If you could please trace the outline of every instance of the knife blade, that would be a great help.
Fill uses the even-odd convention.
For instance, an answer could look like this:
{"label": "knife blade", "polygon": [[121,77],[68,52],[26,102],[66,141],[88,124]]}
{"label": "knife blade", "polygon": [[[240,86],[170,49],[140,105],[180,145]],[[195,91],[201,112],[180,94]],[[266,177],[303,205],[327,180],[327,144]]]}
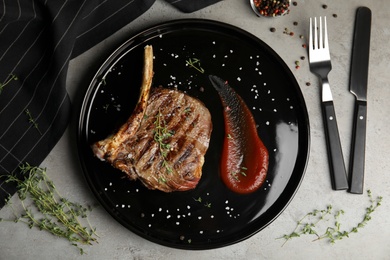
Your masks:
{"label": "knife blade", "polygon": [[366,7],[360,7],[357,9],[356,16],[353,42],[350,77],[350,92],[356,97],[355,104],[354,118],[352,138],[349,171],[349,192],[357,194],[362,194],[364,185],[365,149],[366,143],[366,127],[367,123],[366,119],[367,115],[367,89],[369,65],[370,34],[371,32],[371,10]]}

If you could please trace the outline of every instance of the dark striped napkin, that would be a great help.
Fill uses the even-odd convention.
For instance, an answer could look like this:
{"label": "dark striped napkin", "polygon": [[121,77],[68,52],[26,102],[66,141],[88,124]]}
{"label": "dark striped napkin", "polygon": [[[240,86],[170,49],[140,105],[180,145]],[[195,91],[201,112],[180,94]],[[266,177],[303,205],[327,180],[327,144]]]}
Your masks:
{"label": "dark striped napkin", "polygon": [[[132,21],[146,11],[156,0],[17,0],[5,0],[0,6],[0,176],[17,171],[19,165],[26,162],[32,165],[39,165],[50,152],[64,132],[68,124],[71,106],[65,85],[69,60],[87,50]],[[221,0],[165,0],[184,12],[192,12],[215,3]],[[4,178],[0,178],[0,208],[4,205],[4,201],[8,194],[15,194],[16,187],[4,182]]]}

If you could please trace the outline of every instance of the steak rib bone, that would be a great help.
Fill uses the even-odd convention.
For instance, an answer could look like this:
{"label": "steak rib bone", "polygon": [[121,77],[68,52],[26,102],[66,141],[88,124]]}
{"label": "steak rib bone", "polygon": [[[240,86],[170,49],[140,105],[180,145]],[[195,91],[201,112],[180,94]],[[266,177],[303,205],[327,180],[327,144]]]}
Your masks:
{"label": "steak rib bone", "polygon": [[92,145],[93,153],[100,159],[109,163],[114,167],[124,172],[129,179],[134,180],[138,179],[149,189],[156,189],[165,192],[193,190],[197,185],[202,175],[202,169],[204,162],[204,157],[208,148],[212,129],[211,114],[201,101],[186,94],[176,89],[159,88],[151,88],[153,73],[153,51],[151,46],[145,46],[143,77],[140,96],[133,112],[128,119],[119,129],[116,133]]}
{"label": "steak rib bone", "polygon": [[153,77],[153,50],[152,46],[147,45],[149,46],[145,46],[144,53],[144,60],[142,81],[141,90],[140,96],[133,113],[126,123],[121,126],[117,133],[110,136],[103,140],[96,143],[92,145],[93,152],[99,159],[103,161],[107,160],[110,161],[110,157],[117,156],[113,153],[116,149],[114,148],[120,147],[120,144],[124,142],[129,136],[134,135],[140,126],[141,121],[144,116],[148,100]]}

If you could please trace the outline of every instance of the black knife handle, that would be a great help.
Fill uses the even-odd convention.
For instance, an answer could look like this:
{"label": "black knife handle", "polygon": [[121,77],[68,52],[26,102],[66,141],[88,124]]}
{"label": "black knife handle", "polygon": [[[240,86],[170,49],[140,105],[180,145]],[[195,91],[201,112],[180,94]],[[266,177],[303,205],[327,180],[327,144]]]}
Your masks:
{"label": "black knife handle", "polygon": [[350,187],[349,192],[359,194],[363,194],[364,180],[365,154],[366,136],[366,127],[367,123],[366,119],[367,113],[367,106],[366,102],[362,101],[356,101],[355,108],[354,116],[353,133],[352,139],[350,164],[349,168],[350,182]]}
{"label": "black knife handle", "polygon": [[333,190],[343,190],[348,189],[348,183],[346,170],[341,145],[335,112],[333,101],[322,102],[323,119],[324,121],[328,155],[328,159],[330,170],[332,185]]}

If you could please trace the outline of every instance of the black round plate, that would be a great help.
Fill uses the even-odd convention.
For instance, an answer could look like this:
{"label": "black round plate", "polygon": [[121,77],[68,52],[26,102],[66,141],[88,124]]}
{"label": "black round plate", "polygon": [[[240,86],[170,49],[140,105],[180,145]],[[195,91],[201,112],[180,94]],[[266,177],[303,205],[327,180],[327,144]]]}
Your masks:
{"label": "black round plate", "polygon": [[[279,56],[261,40],[238,28],[222,23],[208,20],[188,19],[165,23],[139,33],[127,41],[108,58],[98,71],[87,90],[81,109],[78,130],[79,154],[86,178],[92,190],[102,205],[114,218],[131,231],[149,240],[171,247],[186,249],[207,249],[221,247],[244,240],[264,228],[280,214],[293,197],[303,178],[309,154],[309,126],[307,110],[303,97],[294,76]],[[93,156],[90,146],[93,142],[106,138],[128,119],[138,99],[142,73],[144,45],[152,45],[154,50],[154,86],[175,87],[204,102],[212,114],[213,128],[209,149],[206,154],[202,177],[197,187],[192,191],[167,193],[147,189],[138,181],[130,181],[124,178],[122,173]],[[210,74],[219,76],[228,82],[244,100],[254,115],[258,128],[258,133],[270,153],[269,170],[266,182],[258,191],[248,195],[242,195],[231,192],[220,180],[219,165],[224,129],[221,101],[207,78]],[[204,70],[204,74],[185,63],[199,59],[198,65]]]}

